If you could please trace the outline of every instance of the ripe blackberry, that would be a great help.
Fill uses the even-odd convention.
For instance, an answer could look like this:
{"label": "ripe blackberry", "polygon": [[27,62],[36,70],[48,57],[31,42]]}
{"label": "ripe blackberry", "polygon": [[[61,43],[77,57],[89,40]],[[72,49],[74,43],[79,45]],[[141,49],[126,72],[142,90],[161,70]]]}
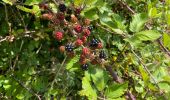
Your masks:
{"label": "ripe blackberry", "polygon": [[72,9],[68,8],[66,13],[68,14],[72,14]]}
{"label": "ripe blackberry", "polygon": [[72,52],[74,48],[72,44],[70,43],[65,46],[65,50],[68,52]]}
{"label": "ripe blackberry", "polygon": [[69,15],[68,15],[64,18],[68,21],[72,20],[71,19],[71,16]]}
{"label": "ripe blackberry", "polygon": [[93,30],[93,26],[91,25],[87,27],[89,28],[88,29],[91,31]]}
{"label": "ripe blackberry", "polygon": [[82,70],[85,70],[83,71],[88,70],[88,64],[85,64],[81,65]]}
{"label": "ripe blackberry", "polygon": [[102,59],[106,59],[106,52],[105,54],[104,50],[101,50],[99,54],[99,58]]}
{"label": "ripe blackberry", "polygon": [[65,4],[60,4],[59,7],[58,7],[61,12],[65,12],[66,11],[66,7]]}
{"label": "ripe blackberry", "polygon": [[93,38],[90,43],[90,46],[93,47],[97,47],[98,46],[99,40],[94,38]]}

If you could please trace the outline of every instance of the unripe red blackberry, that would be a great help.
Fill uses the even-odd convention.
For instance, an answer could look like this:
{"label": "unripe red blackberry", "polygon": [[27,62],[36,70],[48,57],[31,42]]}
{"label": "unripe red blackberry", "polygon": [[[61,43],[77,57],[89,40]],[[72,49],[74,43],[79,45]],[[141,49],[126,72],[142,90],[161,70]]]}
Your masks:
{"label": "unripe red blackberry", "polygon": [[54,17],[53,16],[51,13],[45,13],[41,16],[41,18],[46,20],[50,20]]}
{"label": "unripe red blackberry", "polygon": [[45,9],[43,10],[48,9],[48,4],[43,2],[44,3],[40,3],[39,6],[40,9]]}
{"label": "unripe red blackberry", "polygon": [[85,64],[87,62],[86,58],[80,58],[80,61],[79,59],[80,64]]}
{"label": "unripe red blackberry", "polygon": [[59,48],[60,52],[64,52],[65,50],[65,46],[60,46]]}
{"label": "unripe red blackberry", "polygon": [[90,52],[89,48],[85,47],[82,49],[82,54],[86,56],[90,54]]}
{"label": "unripe red blackberry", "polygon": [[85,70],[83,71],[88,70],[88,64],[87,63],[82,65],[81,66],[82,70]]}
{"label": "unripe red blackberry", "polygon": [[97,48],[99,49],[103,48],[103,46],[101,42],[99,43],[98,44]]}
{"label": "unripe red blackberry", "polygon": [[84,42],[80,39],[77,39],[75,45],[77,46],[81,46],[83,43]]}
{"label": "unripe red blackberry", "polygon": [[74,23],[76,23],[78,20],[76,16],[72,14],[71,17],[71,21]]}
{"label": "unripe red blackberry", "polygon": [[81,13],[81,8],[76,8],[75,10],[75,14],[78,15]]}
{"label": "unripe red blackberry", "polygon": [[95,65],[99,63],[95,60],[97,59],[93,59],[91,62],[91,64]]}
{"label": "unripe red blackberry", "polygon": [[55,39],[59,41],[61,41],[63,37],[63,33],[61,32],[55,32]]}
{"label": "unripe red blackberry", "polygon": [[65,18],[65,17],[64,13],[61,13],[61,12],[57,14],[57,18],[60,20],[64,20]]}
{"label": "unripe red blackberry", "polygon": [[78,24],[78,25],[75,26],[74,29],[77,33],[81,33],[82,31],[82,26]]}
{"label": "unripe red blackberry", "polygon": [[84,36],[88,37],[90,34],[91,33],[90,30],[86,29],[83,30]]}
{"label": "unripe red blackberry", "polygon": [[87,37],[86,36],[82,36],[81,40],[82,40],[84,44],[87,40]]}
{"label": "unripe red blackberry", "polygon": [[58,7],[61,12],[65,12],[66,11],[66,7],[65,4],[60,4],[59,7]]}

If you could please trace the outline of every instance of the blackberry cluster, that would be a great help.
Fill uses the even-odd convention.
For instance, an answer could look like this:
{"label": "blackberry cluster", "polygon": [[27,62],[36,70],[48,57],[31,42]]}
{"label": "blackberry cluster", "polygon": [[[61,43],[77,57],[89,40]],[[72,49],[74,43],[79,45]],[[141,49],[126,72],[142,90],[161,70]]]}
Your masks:
{"label": "blackberry cluster", "polygon": [[72,52],[74,48],[72,44],[70,43],[65,46],[65,50],[68,52]]}
{"label": "blackberry cluster", "polygon": [[90,46],[93,47],[97,47],[98,46],[99,40],[94,38],[93,38],[90,43]]}
{"label": "blackberry cluster", "polygon": [[60,4],[59,7],[58,7],[61,12],[65,12],[66,10],[66,6],[64,4]]}
{"label": "blackberry cluster", "polygon": [[81,66],[82,70],[88,70],[88,64],[84,64],[82,65]]}
{"label": "blackberry cluster", "polygon": [[106,59],[106,52],[105,54],[104,50],[101,50],[99,54],[99,58],[102,59]]}

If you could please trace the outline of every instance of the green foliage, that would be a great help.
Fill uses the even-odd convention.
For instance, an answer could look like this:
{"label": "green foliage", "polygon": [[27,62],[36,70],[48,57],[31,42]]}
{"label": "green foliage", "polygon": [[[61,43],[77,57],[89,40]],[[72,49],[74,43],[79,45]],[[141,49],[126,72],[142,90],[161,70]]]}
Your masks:
{"label": "green foliage", "polygon": [[[57,100],[63,100],[67,99],[72,100],[125,100],[128,98],[139,100],[165,100],[170,98],[170,60],[168,54],[170,47],[170,38],[169,34],[170,22],[170,7],[169,9],[170,0],[135,0],[121,0],[118,2],[115,0],[67,0],[63,1],[57,0],[48,0],[45,2],[42,0],[23,0],[19,1],[13,0],[2,0],[0,3],[0,53],[0,99],[5,100],[30,100],[34,99]],[[61,52],[59,48],[63,46],[77,37],[81,38],[81,34],[85,34],[83,32],[75,36],[74,26],[79,23],[83,26],[85,18],[89,19],[92,27],[91,35],[83,45],[79,47],[75,46],[75,51],[72,55],[67,52]],[[90,55],[87,55],[88,67],[86,71],[82,71],[80,60],[82,52],[82,47],[89,47],[89,43],[92,38],[97,38],[102,43],[103,49],[106,53],[106,59],[99,59],[93,56],[98,54],[99,48],[95,51],[93,47],[90,51]],[[65,19],[58,23],[58,13],[62,13],[58,10],[59,3],[64,3],[67,7],[74,8],[82,8],[80,15],[75,13],[77,11],[72,11],[72,16],[67,13],[67,10],[64,15]],[[53,36],[56,29],[68,35],[60,41],[56,41]],[[74,16],[78,19],[78,22],[71,21],[67,21],[65,17]],[[93,66],[90,60],[94,57],[97,62],[101,62]],[[39,4],[48,4],[48,9],[39,6]],[[44,14],[52,14],[54,17],[48,16]],[[88,25],[84,25],[82,29],[86,29]],[[65,31],[68,26],[71,30]],[[157,42],[158,38],[163,44]],[[131,13],[133,9],[135,13]],[[43,19],[44,15],[46,18]]]}
{"label": "green foliage", "polygon": [[128,85],[127,83],[118,84],[116,83],[111,84],[113,85],[108,86],[108,88],[106,90],[105,94],[108,99],[113,99],[121,97],[127,89]]}
{"label": "green foliage", "polygon": [[140,14],[135,14],[132,18],[132,22],[130,24],[130,31],[134,32],[138,32],[142,30],[144,27],[144,25],[147,21],[147,15],[143,13],[144,14],[138,13]]}

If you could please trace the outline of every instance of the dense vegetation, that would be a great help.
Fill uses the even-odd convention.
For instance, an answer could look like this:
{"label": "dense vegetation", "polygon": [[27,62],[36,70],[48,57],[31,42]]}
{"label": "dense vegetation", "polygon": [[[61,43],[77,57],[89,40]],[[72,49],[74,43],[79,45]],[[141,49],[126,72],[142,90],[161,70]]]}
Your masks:
{"label": "dense vegetation", "polygon": [[0,99],[3,100],[65,100],[132,100],[168,100],[170,97],[170,45],[170,0],[63,0],[8,0],[2,0],[0,3],[0,88]]}

